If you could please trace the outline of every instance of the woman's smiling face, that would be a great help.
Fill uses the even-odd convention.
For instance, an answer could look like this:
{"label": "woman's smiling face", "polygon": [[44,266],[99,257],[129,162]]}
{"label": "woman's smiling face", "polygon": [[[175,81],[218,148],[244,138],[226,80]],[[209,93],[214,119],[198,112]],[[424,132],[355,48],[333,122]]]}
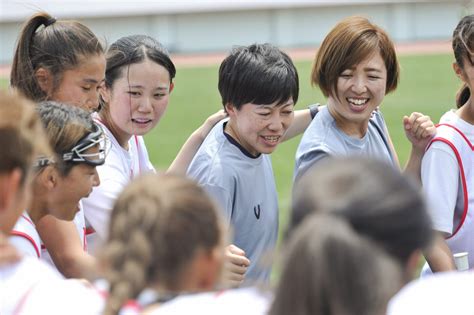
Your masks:
{"label": "woman's smiling face", "polygon": [[379,52],[377,52],[349,69],[345,69],[339,76],[337,83],[337,91],[333,91],[328,99],[328,108],[337,123],[338,127],[347,133],[351,134],[353,128],[360,130],[367,130],[368,122],[372,113],[382,102],[386,93],[387,72],[385,64]]}

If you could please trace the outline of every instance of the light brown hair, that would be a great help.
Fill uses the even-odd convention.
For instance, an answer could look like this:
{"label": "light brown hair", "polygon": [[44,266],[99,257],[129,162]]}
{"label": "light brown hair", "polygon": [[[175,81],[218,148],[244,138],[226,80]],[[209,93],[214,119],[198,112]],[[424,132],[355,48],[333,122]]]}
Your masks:
{"label": "light brown hair", "polygon": [[61,158],[63,154],[68,153],[78,144],[78,142],[89,134],[93,132],[94,128],[93,120],[88,112],[81,108],[51,101],[43,101],[36,106],[49,142],[53,151],[56,156],[54,166],[58,168],[63,176],[68,175],[69,171],[78,163],[68,162],[64,162]]}
{"label": "light brown hair", "polygon": [[191,180],[171,175],[148,174],[138,178],[126,187],[116,202],[113,209],[109,229],[109,239],[104,249],[104,261],[107,267],[106,277],[110,284],[109,297],[103,314],[116,314],[127,299],[134,298],[148,285],[158,283],[170,292],[182,291],[180,285],[183,281],[183,272],[193,259],[198,250],[211,251],[222,243],[222,226],[216,207],[201,187]]}
{"label": "light brown hair", "polygon": [[14,92],[8,92],[0,90],[0,173],[5,173],[10,172],[16,168],[20,168],[22,172],[23,182],[31,168],[33,160],[38,153],[45,154],[50,154],[50,149],[43,130],[41,123],[35,110],[35,105],[31,102],[18,94]]}
{"label": "light brown hair", "polygon": [[331,30],[322,43],[317,53],[315,58],[311,76],[311,81],[313,85],[318,85],[323,93],[326,97],[331,96],[338,97],[333,93],[337,93],[337,81],[342,72],[361,62],[367,58],[378,52],[384,61],[387,71],[386,94],[396,89],[399,78],[399,67],[393,43],[385,31],[365,18],[357,16],[353,16],[345,19],[340,22]]}

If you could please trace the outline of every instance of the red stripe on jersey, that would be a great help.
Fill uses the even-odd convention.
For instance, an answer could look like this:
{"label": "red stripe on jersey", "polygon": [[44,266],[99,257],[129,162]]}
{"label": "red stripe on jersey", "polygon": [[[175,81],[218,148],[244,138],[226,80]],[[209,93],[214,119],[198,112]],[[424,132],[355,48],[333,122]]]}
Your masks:
{"label": "red stripe on jersey", "polygon": [[86,227],[85,230],[85,234],[88,235],[92,234],[96,232],[93,227]]}
{"label": "red stripe on jersey", "polygon": [[83,249],[86,253],[87,251],[87,231],[86,227],[83,227]]}
{"label": "red stripe on jersey", "polygon": [[436,127],[443,126],[449,127],[453,129],[459,133],[471,148],[473,150],[474,150],[474,146],[464,134],[463,132],[456,127],[452,125],[444,123],[440,123],[442,124],[437,124]]}
{"label": "red stripe on jersey", "polygon": [[23,214],[20,216],[23,218],[32,225],[35,226],[33,222],[26,216]]}
{"label": "red stripe on jersey", "polygon": [[448,145],[453,151],[456,157],[460,170],[461,180],[463,192],[463,200],[464,206],[462,215],[461,220],[459,224],[454,231],[451,236],[450,236],[445,239],[450,239],[459,231],[463,224],[466,218],[468,210],[468,195],[467,186],[464,169],[460,154],[454,144],[448,140],[440,137],[436,137],[436,138],[432,140],[428,146],[429,148],[433,142],[438,141],[442,142]]}
{"label": "red stripe on jersey", "polygon": [[32,237],[29,235],[23,232],[18,231],[14,230],[13,230],[9,233],[12,235],[25,238],[26,239],[32,244],[37,254],[38,258],[42,257],[41,256],[40,253],[39,248]]}

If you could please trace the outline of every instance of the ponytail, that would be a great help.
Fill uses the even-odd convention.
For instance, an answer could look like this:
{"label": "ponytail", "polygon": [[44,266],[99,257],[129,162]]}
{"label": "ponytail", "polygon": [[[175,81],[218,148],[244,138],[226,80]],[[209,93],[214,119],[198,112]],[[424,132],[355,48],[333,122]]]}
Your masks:
{"label": "ponytail", "polygon": [[201,187],[191,180],[171,175],[146,174],[136,179],[124,189],[114,205],[109,226],[109,239],[104,249],[102,258],[107,266],[106,278],[110,285],[110,293],[104,311],[105,315],[117,314],[121,307],[127,300],[136,298],[146,286],[158,284],[167,293],[175,293],[186,290],[183,285],[189,265],[198,251],[202,250],[209,253],[219,246],[222,238],[221,223],[217,208]]}
{"label": "ponytail", "polygon": [[463,106],[469,99],[471,97],[471,93],[469,88],[465,82],[461,87],[456,94],[456,102],[457,108],[459,108]]}
{"label": "ponytail", "polygon": [[20,91],[27,97],[32,100],[42,100],[46,99],[46,93],[42,91],[35,77],[35,69],[32,60],[31,44],[35,35],[37,30],[43,25],[46,27],[52,24],[55,19],[45,12],[41,12],[34,15],[25,23],[18,39],[17,47],[14,56],[10,77],[10,83],[12,87],[16,87]]}
{"label": "ponytail", "polygon": [[90,29],[78,22],[74,21],[58,21],[47,13],[43,12],[34,15],[25,23],[18,39],[13,61],[10,77],[10,85],[30,99],[36,102],[47,100],[48,97],[47,92],[42,90],[36,78],[36,72],[39,68],[43,68],[47,70],[51,73],[53,82],[53,89],[57,88],[61,78],[62,73],[77,66],[82,58],[105,53],[102,45]]}

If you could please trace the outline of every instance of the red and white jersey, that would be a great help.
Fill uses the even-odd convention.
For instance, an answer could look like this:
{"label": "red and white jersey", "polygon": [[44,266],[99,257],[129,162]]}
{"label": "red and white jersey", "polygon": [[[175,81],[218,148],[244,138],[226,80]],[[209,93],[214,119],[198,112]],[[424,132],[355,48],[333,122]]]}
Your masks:
{"label": "red and white jersey", "polygon": [[218,315],[222,314],[231,315],[239,315],[243,314],[262,315],[267,314],[272,300],[272,296],[269,292],[263,291],[254,287],[248,287],[236,289],[179,296],[153,309],[145,310],[147,314],[157,315],[186,314],[195,314]]}
{"label": "red and white jersey", "polygon": [[92,192],[87,198],[83,199],[83,203],[87,225],[87,241],[90,254],[96,254],[107,238],[108,236],[108,228],[111,212],[115,201],[124,188],[134,177],[147,172],[154,172],[154,169],[150,161],[143,137],[139,136],[132,136],[128,143],[129,149],[127,150],[120,146],[112,133],[102,122],[97,116],[94,116],[96,122],[100,124],[110,141],[111,147],[108,153],[104,164],[96,167],[100,178],[100,185],[94,188]]}
{"label": "red and white jersey", "polygon": [[[17,314],[27,315],[30,314],[56,314],[61,315],[66,314],[70,315],[73,314],[82,315],[86,314],[97,315],[102,315],[104,309],[107,297],[107,293],[103,292],[92,285],[81,280],[74,279],[62,280],[53,280],[49,283],[44,281],[36,285],[28,294],[27,298],[21,303],[17,309]],[[135,301],[131,300],[119,310],[118,315],[134,315],[141,314],[142,310]]]}
{"label": "red and white jersey", "polygon": [[[0,266],[0,314],[25,314],[22,310],[23,305],[29,298],[33,291],[42,284],[50,285],[56,283],[53,281],[62,281],[62,277],[48,266],[37,259],[32,257],[23,257],[19,262],[3,266]],[[47,310],[47,305],[56,303],[56,296],[50,296],[50,302],[44,301],[43,303],[45,307],[43,312],[36,311],[36,314],[52,314]]]}
{"label": "red and white jersey", "polygon": [[[429,145],[422,164],[422,174],[423,186],[427,196],[430,213],[432,217],[434,229],[448,233],[447,243],[453,253],[469,252],[469,267],[474,269],[474,144],[474,126],[463,120],[452,111],[442,116],[441,122],[437,127],[437,133]],[[425,267],[424,275],[430,271]]]}
{"label": "red and white jersey", "polygon": [[30,256],[38,258],[41,258],[41,239],[36,229],[35,225],[31,219],[26,211],[19,217],[17,222],[14,227],[10,233],[9,241],[20,253],[26,256]]}

